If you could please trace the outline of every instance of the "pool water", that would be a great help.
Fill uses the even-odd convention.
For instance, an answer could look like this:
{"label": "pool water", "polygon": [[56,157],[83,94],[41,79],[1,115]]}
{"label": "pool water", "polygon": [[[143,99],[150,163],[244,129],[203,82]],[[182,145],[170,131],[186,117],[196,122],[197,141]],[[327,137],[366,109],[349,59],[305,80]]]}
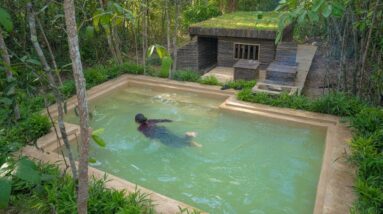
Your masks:
{"label": "pool water", "polygon": [[[108,144],[104,149],[92,143],[90,155],[97,160],[92,166],[203,210],[214,213],[312,213],[314,207],[316,191],[324,148],[325,130],[312,127],[254,116],[249,114],[221,110],[217,107],[224,100],[205,97],[197,94],[149,88],[126,87],[92,101],[90,105],[93,116],[91,123],[92,129],[105,128],[102,136]],[[135,113],[142,113],[149,118],[174,120],[173,122],[160,124],[179,136],[183,136],[186,131],[195,131],[199,135],[194,139],[203,147],[173,147],[165,145],[156,140],[150,140],[137,130],[138,125],[134,121]],[[68,122],[79,123],[73,113],[67,116]]]}

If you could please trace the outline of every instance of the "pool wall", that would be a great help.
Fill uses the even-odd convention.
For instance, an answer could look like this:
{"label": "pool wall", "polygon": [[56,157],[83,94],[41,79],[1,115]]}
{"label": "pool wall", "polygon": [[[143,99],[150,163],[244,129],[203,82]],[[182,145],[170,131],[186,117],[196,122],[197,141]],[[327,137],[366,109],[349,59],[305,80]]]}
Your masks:
{"label": "pool wall", "polygon": [[[306,126],[320,127],[326,130],[326,134],[325,147],[320,175],[317,187],[316,199],[313,213],[317,214],[322,213],[348,213],[355,198],[352,187],[354,182],[355,174],[355,170],[347,161],[347,154],[350,153],[348,143],[352,137],[351,132],[346,125],[340,122],[340,118],[335,116],[304,111],[273,107],[265,105],[250,103],[239,101],[235,98],[236,91],[232,90],[220,90],[220,87],[203,85],[197,83],[183,82],[152,77],[131,75],[124,75],[92,88],[87,91],[88,99],[90,101],[98,97],[103,96],[114,90],[124,86],[135,86],[157,88],[164,88],[176,91],[184,91],[196,93],[206,97],[222,98],[223,102],[219,107],[224,110],[242,112],[262,117],[302,124]],[[159,213],[179,213],[179,207],[191,209],[195,209],[193,207],[160,194],[134,184],[123,179],[89,166],[89,175],[101,179],[107,174],[109,182],[105,183],[107,187],[119,190],[126,190],[127,193],[137,190],[149,194],[155,205],[155,210]],[[27,146],[20,150],[21,154],[45,162],[57,164],[63,171],[66,167],[62,155],[55,152],[61,146],[57,140],[56,135],[53,131],[38,140],[37,144],[40,150],[33,146]],[[79,135],[79,126],[72,124],[66,124],[68,134],[73,141]],[[68,111],[74,108],[78,102],[75,96],[67,100],[67,107]],[[50,113],[54,118],[57,116],[57,107],[54,105],[48,108]],[[70,174],[70,169],[66,171]]]}

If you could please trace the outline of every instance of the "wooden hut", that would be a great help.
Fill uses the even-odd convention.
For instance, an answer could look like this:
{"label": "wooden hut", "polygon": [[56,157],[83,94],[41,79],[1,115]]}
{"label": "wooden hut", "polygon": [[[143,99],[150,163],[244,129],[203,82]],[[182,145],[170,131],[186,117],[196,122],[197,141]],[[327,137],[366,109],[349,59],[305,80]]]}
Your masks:
{"label": "wooden hut", "polygon": [[[204,74],[216,66],[223,67],[234,67],[240,71],[242,66],[244,72],[237,72],[246,76],[246,71],[253,69],[266,69],[275,59],[277,47],[275,41],[277,35],[279,19],[279,14],[276,12],[236,12],[227,14],[198,23],[190,26],[189,31],[191,39],[189,43],[178,49],[177,66],[178,69],[192,70]],[[283,31],[283,41],[291,41],[293,28],[289,26]]]}

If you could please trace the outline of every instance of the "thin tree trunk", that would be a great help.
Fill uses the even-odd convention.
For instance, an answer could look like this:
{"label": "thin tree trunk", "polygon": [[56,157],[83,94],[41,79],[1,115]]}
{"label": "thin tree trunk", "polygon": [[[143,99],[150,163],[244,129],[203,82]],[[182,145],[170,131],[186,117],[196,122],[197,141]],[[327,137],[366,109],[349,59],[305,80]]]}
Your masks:
{"label": "thin tree trunk", "polygon": [[[115,61],[116,59],[117,63],[120,63],[120,61],[114,45],[113,43],[112,34],[112,30],[110,26],[108,25],[107,24],[104,28],[106,34],[108,46],[111,53]],[[104,4],[103,0],[99,0],[99,1],[101,8],[102,11],[105,12],[104,8]]]}
{"label": "thin tree trunk", "polygon": [[180,6],[179,4],[179,0],[175,0],[176,11],[175,20],[174,36],[173,41],[173,46],[174,60],[173,68],[172,72],[171,71],[169,75],[171,79],[172,77],[172,73],[175,73],[175,72],[177,68],[177,59],[178,55],[177,44],[178,26],[179,19],[178,21],[179,15]]}
{"label": "thin tree trunk", "polygon": [[123,60],[122,59],[122,54],[120,48],[120,40],[117,32],[116,27],[111,27],[111,31],[113,42],[114,48],[116,53],[117,59],[118,64],[122,64]]}
{"label": "thin tree trunk", "polygon": [[49,42],[47,38],[44,30],[41,23],[40,22],[38,18],[39,17],[35,17],[38,25],[43,37],[44,41],[47,46],[48,50],[51,60],[53,67],[55,71],[55,73],[59,81],[60,86],[62,86],[63,85],[59,72],[55,58]]}
{"label": "thin tree trunk", "polygon": [[45,72],[47,76],[50,87],[52,89],[55,99],[57,107],[58,113],[58,124],[63,141],[66,148],[68,152],[68,157],[70,162],[73,178],[76,182],[77,178],[77,171],[75,162],[71,151],[69,142],[64,122],[63,100],[60,92],[59,91],[55,80],[53,74],[51,67],[48,64],[40,45],[37,38],[36,27],[35,15],[33,11],[32,4],[28,2],[27,6],[28,12],[28,19],[32,43],[42,65]]}
{"label": "thin tree trunk", "polygon": [[89,122],[89,116],[87,99],[86,94],[86,84],[84,76],[80,53],[76,22],[74,0],[64,0],[64,6],[65,20],[68,37],[69,48],[70,52],[70,57],[72,62],[72,66],[76,87],[79,111],[80,115],[80,122],[81,144],[80,150],[79,169],[79,185],[77,199],[78,213],[83,214],[87,213],[88,187],[88,164],[89,142],[90,137]]}
{"label": "thin tree trunk", "polygon": [[[9,54],[5,42],[1,28],[0,29],[0,50],[1,54],[4,64],[6,75],[7,80],[12,80],[13,76],[13,75],[10,69],[11,65]],[[15,118],[15,120],[19,120],[20,118],[20,114],[19,107],[17,103],[17,101],[15,101],[13,105],[13,109]]]}
{"label": "thin tree trunk", "polygon": [[166,16],[166,32],[167,48],[168,52],[171,52],[171,48],[170,33],[170,24],[169,11],[169,7],[168,2],[170,0],[165,0],[165,4]]}
{"label": "thin tree trunk", "polygon": [[144,20],[143,21],[143,33],[142,50],[142,56],[144,71],[144,76],[146,73],[146,60],[147,42],[147,36],[148,20],[148,13],[147,15],[148,9],[147,11],[148,4],[147,6],[148,1],[146,0],[144,1],[143,10],[143,16]]}
{"label": "thin tree trunk", "polygon": [[362,88],[364,77],[365,70],[366,66],[366,62],[368,53],[369,47],[371,43],[372,34],[374,27],[376,19],[376,16],[379,8],[380,2],[382,0],[376,0],[375,9],[374,7],[373,15],[370,28],[369,29],[367,40],[365,45],[364,52],[362,56],[361,69],[360,85],[360,89]]}

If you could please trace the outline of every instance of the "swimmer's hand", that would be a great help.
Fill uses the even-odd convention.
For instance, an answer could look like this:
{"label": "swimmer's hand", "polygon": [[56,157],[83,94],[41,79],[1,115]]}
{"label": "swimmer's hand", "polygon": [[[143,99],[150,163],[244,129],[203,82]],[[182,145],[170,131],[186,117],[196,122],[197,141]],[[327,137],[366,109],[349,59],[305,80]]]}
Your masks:
{"label": "swimmer's hand", "polygon": [[195,132],[186,132],[185,135],[187,137],[193,138],[197,136],[197,133]]}

